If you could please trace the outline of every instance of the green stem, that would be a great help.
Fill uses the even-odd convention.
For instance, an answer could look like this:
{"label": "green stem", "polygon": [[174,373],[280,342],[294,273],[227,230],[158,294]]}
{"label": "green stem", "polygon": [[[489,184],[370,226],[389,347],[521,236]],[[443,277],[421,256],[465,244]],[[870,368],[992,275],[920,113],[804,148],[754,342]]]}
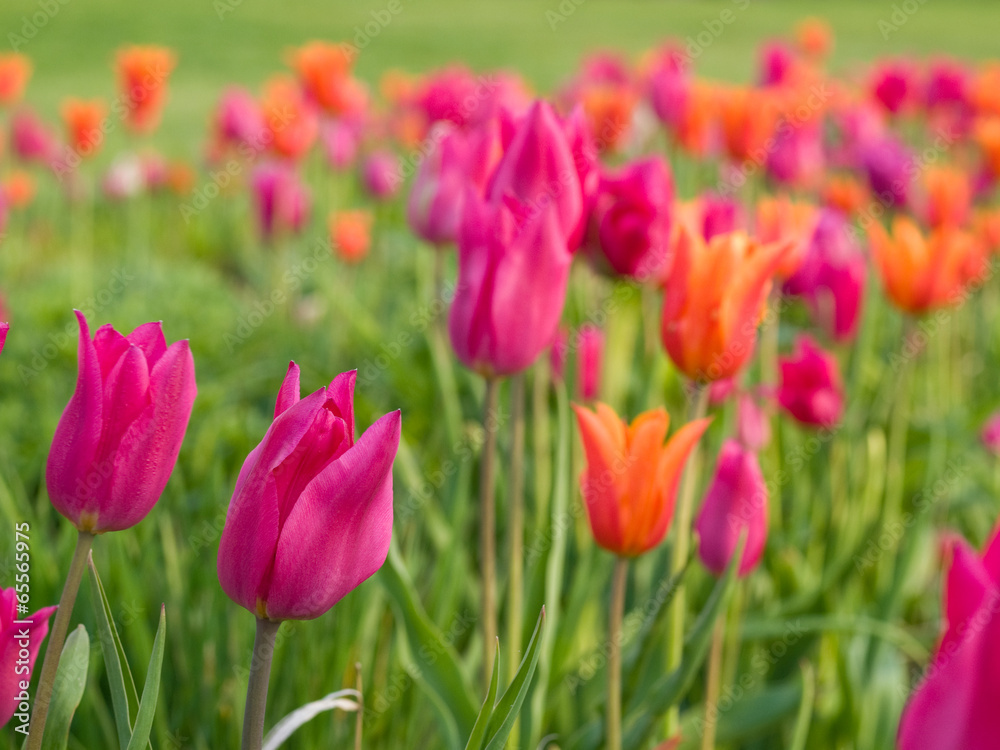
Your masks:
{"label": "green stem", "polygon": [[609,623],[608,695],[607,702],[607,750],[621,750],[621,649],[622,625],[628,566],[627,558],[617,557],[613,571]]}
{"label": "green stem", "polygon": [[37,750],[41,749],[44,730],[59,662],[69,627],[75,601],[86,565],[87,559],[95,537],[91,533],[80,531],[78,537],[73,557],[50,634],[41,672],[32,715],[25,750]]}
{"label": "green stem", "polygon": [[510,568],[507,628],[510,657],[508,661],[508,680],[512,681],[516,673],[521,649],[521,634],[523,615],[522,597],[523,576],[524,498],[525,410],[525,383],[523,374],[518,374],[511,379],[512,423],[512,438],[510,468]]}
{"label": "green stem", "polygon": [[723,653],[723,648],[725,641],[725,618],[720,618],[714,627],[707,670],[707,682],[706,691],[704,732],[702,736],[701,750],[713,750],[715,743],[716,726],[718,715],[718,703],[720,694]]}
{"label": "green stem", "polygon": [[276,637],[281,622],[258,618],[256,628],[244,718],[242,744],[242,750],[262,750],[265,714],[269,680]]}
{"label": "green stem", "polygon": [[485,435],[482,457],[480,481],[480,543],[484,645],[483,668],[487,681],[491,673],[492,661],[495,652],[497,631],[495,549],[495,517],[494,476],[497,425],[493,424],[497,408],[499,380],[489,376],[486,380],[486,392],[484,404],[483,423]]}
{"label": "green stem", "polygon": [[549,369],[547,360],[543,358],[535,365],[533,381],[532,405],[535,491],[534,503],[535,507],[535,528],[544,528],[547,517],[551,487],[551,434],[549,421],[551,417],[549,405]]}
{"label": "green stem", "polygon": [[[696,443],[690,454],[685,468],[677,506],[675,525],[676,532],[671,559],[671,572],[675,573],[683,568],[689,553],[694,497],[698,482],[700,455],[700,446]],[[684,627],[687,607],[685,586],[681,583],[677,588],[670,610],[667,662],[667,674],[679,667],[683,655]],[[705,385],[697,384],[690,398],[691,421],[704,417],[707,412],[709,388]],[[674,705],[666,714],[666,739],[672,738],[680,729],[679,708]]]}

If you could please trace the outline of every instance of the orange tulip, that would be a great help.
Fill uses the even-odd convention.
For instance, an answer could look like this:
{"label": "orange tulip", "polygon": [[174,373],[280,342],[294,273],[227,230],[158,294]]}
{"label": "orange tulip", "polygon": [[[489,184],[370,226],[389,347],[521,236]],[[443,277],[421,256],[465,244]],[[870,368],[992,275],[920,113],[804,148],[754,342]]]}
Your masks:
{"label": "orange tulip", "polygon": [[368,254],[371,242],[371,231],[374,217],[370,211],[360,209],[342,211],[331,213],[328,221],[331,240],[332,245],[342,260],[349,263],[358,263]]}
{"label": "orange tulip", "polygon": [[636,101],[634,93],[625,87],[605,86],[594,86],[585,91],[582,96],[582,104],[592,135],[601,150],[614,151],[623,141],[629,130]]}
{"label": "orange tulip", "polygon": [[66,126],[70,146],[80,157],[88,157],[97,153],[102,145],[104,136],[102,125],[107,115],[107,108],[103,101],[99,100],[86,101],[70,97],[63,102],[61,109],[62,117]]}
{"label": "orange tulip", "polygon": [[982,243],[986,251],[995,254],[1000,254],[1000,209],[982,209],[977,212],[974,219],[974,231]]}
{"label": "orange tulip", "polygon": [[726,151],[733,161],[754,161],[762,165],[766,158],[765,144],[774,133],[778,118],[777,102],[774,96],[761,89],[753,89],[746,87],[735,87],[722,93],[719,100],[720,119]]}
{"label": "orange tulip", "polygon": [[696,79],[691,85],[681,119],[675,134],[677,141],[685,150],[694,155],[703,156],[707,153],[712,141],[713,127],[718,98],[716,92],[712,87],[701,82]]}
{"label": "orange tulip", "polygon": [[325,111],[335,115],[355,112],[364,107],[367,98],[363,88],[351,75],[354,53],[348,46],[318,41],[313,41],[292,52],[290,61],[310,99]]}
{"label": "orange tulip", "polygon": [[802,52],[811,57],[821,59],[827,57],[833,46],[833,32],[830,26],[825,20],[814,17],[801,20],[795,27],[795,37],[797,45]]}
{"label": "orange tulip", "polygon": [[0,54],[0,106],[5,106],[14,103],[20,99],[32,71],[32,66],[30,61],[25,55],[16,53]]}
{"label": "orange tulip", "polygon": [[924,172],[923,181],[927,196],[927,220],[931,227],[949,226],[956,227],[964,225],[968,220],[971,211],[972,195],[972,186],[967,174],[958,168],[947,166],[929,168]]}
{"label": "orange tulip", "polygon": [[158,126],[166,96],[168,79],[176,63],[176,56],[169,48],[150,46],[130,46],[120,50],[116,56],[116,67],[122,99],[128,106],[127,125],[136,132],[149,133]]}
{"label": "orange tulip", "polygon": [[36,191],[34,178],[26,171],[18,169],[10,172],[3,181],[2,190],[10,206],[14,208],[23,208],[27,206],[33,201]]}
{"label": "orange tulip", "polygon": [[1000,116],[977,118],[974,125],[974,138],[982,151],[984,160],[990,172],[996,177],[1000,177]]}
{"label": "orange tulip", "polygon": [[1000,116],[1000,62],[989,62],[984,65],[975,78],[972,85],[971,98],[975,108],[980,114],[987,115]]}
{"label": "orange tulip", "polygon": [[808,249],[819,215],[815,206],[803,202],[795,203],[786,196],[761,198],[757,205],[756,235],[759,240],[765,244],[782,242],[788,244],[788,248],[775,274],[782,279],[788,279],[797,271]]}
{"label": "orange tulip", "polygon": [[313,106],[304,98],[300,89],[294,80],[285,76],[275,76],[267,82],[261,104],[261,110],[264,116],[266,125],[272,136],[271,146],[275,152],[282,156],[295,159],[304,155],[312,146],[318,134],[318,116]]}
{"label": "orange tulip", "polygon": [[709,419],[697,420],[682,427],[665,443],[670,421],[667,412],[661,408],[644,412],[628,425],[607,405],[597,402],[595,412],[574,404],[574,409],[586,454],[587,466],[581,478],[583,496],[595,541],[603,548],[623,557],[636,557],[658,545],[667,533],[673,514],[678,483],[686,460],[709,424]]}
{"label": "orange tulip", "polygon": [[950,227],[938,228],[925,237],[912,219],[898,215],[892,223],[892,236],[878,222],[873,222],[867,229],[874,259],[888,297],[902,311],[917,315],[939,308],[959,304],[968,285],[978,280],[985,269],[985,248],[981,241],[970,233]]}
{"label": "orange tulip", "polygon": [[740,231],[717,235],[707,242],[680,223],[673,242],[673,265],[666,281],[661,335],[666,350],[677,367],[690,378],[697,381],[712,381],[732,377],[745,363],[753,352],[757,326],[762,318],[773,275],[789,249],[787,244],[762,244]]}
{"label": "orange tulip", "polygon": [[830,177],[822,189],[822,203],[829,207],[837,209],[846,215],[851,216],[861,210],[869,196],[867,188],[858,180],[849,176],[842,175]]}

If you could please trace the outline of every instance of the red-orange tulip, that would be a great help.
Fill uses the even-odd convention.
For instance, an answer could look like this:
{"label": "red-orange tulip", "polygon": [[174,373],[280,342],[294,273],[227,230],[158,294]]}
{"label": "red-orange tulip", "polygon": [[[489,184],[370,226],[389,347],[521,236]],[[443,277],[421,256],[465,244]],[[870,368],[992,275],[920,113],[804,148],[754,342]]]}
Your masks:
{"label": "red-orange tulip", "polygon": [[901,311],[919,315],[935,309],[959,303],[968,285],[979,278],[984,270],[985,249],[980,240],[968,232],[948,227],[936,228],[926,238],[913,220],[899,215],[893,222],[891,235],[879,224],[874,221],[868,229],[873,257],[887,295]]}
{"label": "red-orange tulip", "polygon": [[960,227],[966,224],[970,215],[972,199],[972,186],[968,175],[960,169],[949,166],[930,167],[925,171],[923,181],[926,192],[927,222],[934,228],[943,226]]}
{"label": "red-orange tulip", "polygon": [[1000,177],[1000,116],[977,118],[974,127],[974,137],[983,154],[985,164],[994,177]]}
{"label": "red-orange tulip", "polygon": [[667,412],[662,408],[644,412],[628,425],[606,404],[596,403],[596,412],[574,405],[588,465],[581,479],[582,490],[592,532],[598,545],[621,556],[630,557],[641,555],[659,544],[666,534],[672,519],[678,482],[689,454],[709,424],[709,419],[697,420],[682,427],[665,443],[670,421]]}
{"label": "red-orange tulip", "polygon": [[757,326],[761,319],[772,277],[788,250],[788,244],[763,245],[742,231],[716,235],[707,243],[680,222],[675,236],[673,265],[666,281],[661,335],[665,348],[676,366],[690,378],[697,381],[712,381],[732,377],[749,358],[753,351]]}
{"label": "red-orange tulip", "polygon": [[0,106],[10,105],[20,99],[32,71],[32,66],[30,61],[25,55],[16,53],[0,54]]}
{"label": "red-orange tulip", "polygon": [[2,190],[10,206],[17,209],[26,207],[33,201],[36,191],[35,180],[29,172],[18,169],[7,174],[2,183]]}
{"label": "red-orange tulip", "polygon": [[1000,62],[989,62],[984,65],[975,78],[971,88],[970,97],[977,112],[990,115],[1000,116]]}
{"label": "red-orange tulip", "polygon": [[290,57],[291,66],[295,69],[303,86],[310,98],[326,111],[335,114],[344,114],[354,103],[354,85],[351,78],[352,61],[353,56],[346,46],[319,41],[313,41],[293,51]]}
{"label": "red-orange tulip", "polygon": [[150,132],[158,126],[166,96],[168,79],[176,63],[175,54],[169,49],[157,46],[132,46],[119,50],[116,56],[116,67],[122,99],[128,108],[126,123],[133,130],[139,132]]}
{"label": "red-orange tulip", "polygon": [[107,108],[102,100],[82,100],[71,97],[64,101],[61,108],[61,114],[67,130],[68,141],[71,148],[81,157],[87,157],[95,155],[103,144],[104,132],[102,126],[107,114]]}
{"label": "red-orange tulip", "polygon": [[804,202],[795,203],[786,196],[764,197],[757,204],[756,236],[764,244],[782,242],[788,244],[788,248],[775,274],[782,279],[788,279],[796,272],[801,264],[809,245],[819,217],[816,207]]}
{"label": "red-orange tulip", "polygon": [[371,241],[371,230],[373,222],[373,214],[369,211],[361,209],[335,212],[330,215],[328,220],[331,242],[340,258],[349,263],[356,263],[362,260],[368,253]]}
{"label": "red-orange tulip", "polygon": [[797,45],[802,52],[811,57],[820,59],[826,57],[832,49],[834,39],[832,29],[826,21],[820,18],[811,17],[802,20],[795,26],[795,36]]}
{"label": "red-orange tulip", "polygon": [[767,152],[763,147],[775,131],[778,114],[776,98],[764,90],[740,87],[730,89],[722,93],[719,100],[720,118],[726,150],[732,161],[753,161],[761,165],[766,160]]}
{"label": "red-orange tulip", "polygon": [[281,156],[296,159],[304,155],[312,146],[316,139],[319,130],[318,115],[313,105],[305,99],[299,87],[294,80],[286,76],[275,76],[267,82],[261,104],[261,109],[265,119],[265,123],[272,137],[271,144],[274,151]]}
{"label": "red-orange tulip", "polygon": [[827,206],[838,210],[846,215],[851,216],[861,210],[869,196],[866,186],[856,179],[845,175],[834,175],[829,178],[821,191],[823,204]]}
{"label": "red-orange tulip", "polygon": [[628,134],[636,101],[634,93],[629,88],[610,86],[596,86],[585,91],[582,96],[582,103],[594,140],[602,150],[614,151],[622,142]]}

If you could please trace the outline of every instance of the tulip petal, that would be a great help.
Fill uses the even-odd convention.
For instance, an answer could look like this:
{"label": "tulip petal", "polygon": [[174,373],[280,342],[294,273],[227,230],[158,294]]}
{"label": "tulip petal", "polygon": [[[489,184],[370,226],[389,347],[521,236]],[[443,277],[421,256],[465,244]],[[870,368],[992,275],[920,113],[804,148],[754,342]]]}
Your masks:
{"label": "tulip petal", "polygon": [[158,321],[142,324],[126,337],[129,343],[139,347],[145,356],[150,371],[165,353],[168,348],[162,328],[162,323]]}
{"label": "tulip petal", "polygon": [[345,595],[376,572],[387,556],[392,531],[392,466],[399,444],[401,417],[398,411],[383,416],[366,431],[352,448],[331,464],[306,487],[281,531],[278,542],[273,575],[267,597],[267,616],[273,619],[312,619],[324,613]]}
{"label": "tulip petal", "polygon": [[129,347],[129,342],[126,337],[114,329],[112,325],[106,324],[99,328],[95,334],[93,341],[101,367],[102,378],[106,378],[121,357]]}
{"label": "tulip petal", "polygon": [[300,370],[297,364],[293,361],[291,361],[277,396],[274,414],[275,419],[300,400]]}
{"label": "tulip petal", "polygon": [[944,605],[947,627],[939,647],[939,653],[949,653],[962,639],[968,624],[995,586],[979,555],[963,539],[959,538],[952,543],[952,560],[948,571]]}
{"label": "tulip petal", "polygon": [[[49,618],[57,608],[50,606],[36,612],[26,619],[29,625],[10,626],[0,632],[0,727],[4,726],[12,717],[18,705],[15,699],[20,690],[19,681],[30,679],[30,673],[34,666],[39,649],[49,630]],[[18,674],[17,670],[21,647],[17,634],[25,628],[28,632],[29,641],[28,648],[28,675]]]}
{"label": "tulip petal", "polygon": [[138,346],[132,345],[118,361],[105,380],[103,397],[105,406],[104,423],[102,429],[101,446],[97,453],[98,461],[105,461],[114,455],[120,441],[130,426],[149,405],[149,392],[150,376],[145,356]]}
{"label": "tulip petal", "polygon": [[329,385],[328,393],[335,407],[332,411],[346,423],[347,431],[348,447],[354,444],[354,431],[355,427],[354,420],[353,397],[357,374],[356,369],[337,375]]}

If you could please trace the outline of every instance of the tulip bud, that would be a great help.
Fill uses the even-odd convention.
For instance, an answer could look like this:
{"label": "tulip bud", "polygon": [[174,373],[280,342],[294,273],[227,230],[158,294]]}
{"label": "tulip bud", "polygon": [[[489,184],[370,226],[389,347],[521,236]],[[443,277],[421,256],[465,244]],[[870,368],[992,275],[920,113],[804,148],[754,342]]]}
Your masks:
{"label": "tulip bud", "polygon": [[342,119],[328,121],[321,130],[321,141],[328,164],[335,170],[341,171],[346,169],[353,164],[356,158],[362,136],[359,124]]}
{"label": "tulip bud", "polygon": [[737,439],[740,444],[750,451],[758,452],[767,446],[771,438],[770,420],[768,415],[749,393],[741,393],[737,399]]}
{"label": "tulip bud", "polygon": [[19,683],[29,684],[38,652],[49,630],[49,619],[58,607],[52,606],[41,609],[27,617],[19,613],[16,588],[0,589],[0,729],[17,713],[27,713],[18,710],[20,705],[29,702],[28,693]]}
{"label": "tulip bud", "polygon": [[995,456],[1000,457],[1000,412],[996,412],[987,419],[982,428],[980,434],[980,439],[982,444],[987,451]]}
{"label": "tulip bud", "polygon": [[121,99],[127,106],[126,124],[135,132],[149,133],[158,126],[165,101],[169,76],[176,64],[176,55],[166,47],[151,46],[129,46],[118,51],[115,60]]}
{"label": "tulip bud", "polygon": [[354,436],[353,395],[356,371],[342,373],[327,386],[300,400],[299,368],[292,362],[277,396],[274,421],[259,445],[248,456],[237,479],[220,542],[217,568],[221,586],[229,597],[262,620],[312,619],[320,616],[379,569],[388,555],[392,526],[392,464],[398,448],[401,424],[399,410],[380,417],[356,442]]}
{"label": "tulip bud", "polygon": [[57,426],[47,464],[46,481],[51,503],[81,531],[95,534],[125,529],[139,523],[157,502],[174,467],[183,440],[196,393],[194,363],[187,340],[167,346],[160,323],[146,323],[125,337],[108,325],[102,326],[91,340],[86,318],[80,311],[75,312],[80,326],[77,387]]}
{"label": "tulip bud", "polygon": [[307,190],[292,167],[288,164],[276,162],[267,162],[258,166],[251,175],[251,184],[261,237],[266,241],[272,240],[279,232],[286,231],[294,234],[300,232],[308,217],[310,205]]}
{"label": "tulip bud", "polygon": [[401,178],[397,157],[389,151],[380,150],[372,153],[364,160],[361,172],[362,185],[369,195],[377,200],[385,200],[394,196],[401,185]]}
{"label": "tulip bud", "polygon": [[746,540],[738,570],[739,576],[746,576],[759,562],[766,543],[768,523],[768,494],[756,453],[734,440],[726,440],[721,448],[714,477],[706,495],[695,525],[699,538],[699,557],[705,566],[716,575],[724,573],[736,549],[742,534],[746,533]]}
{"label": "tulip bud", "polygon": [[577,334],[578,344],[577,349],[578,353],[577,362],[578,389],[582,400],[591,401],[599,396],[605,339],[604,332],[599,328],[593,325],[588,324],[581,327]]}
{"label": "tulip bud", "polygon": [[778,397],[779,404],[794,418],[805,425],[829,428],[840,422],[844,407],[844,391],[836,360],[832,355],[824,351],[808,335],[800,335],[796,340],[793,356],[779,358],[781,381]]}

